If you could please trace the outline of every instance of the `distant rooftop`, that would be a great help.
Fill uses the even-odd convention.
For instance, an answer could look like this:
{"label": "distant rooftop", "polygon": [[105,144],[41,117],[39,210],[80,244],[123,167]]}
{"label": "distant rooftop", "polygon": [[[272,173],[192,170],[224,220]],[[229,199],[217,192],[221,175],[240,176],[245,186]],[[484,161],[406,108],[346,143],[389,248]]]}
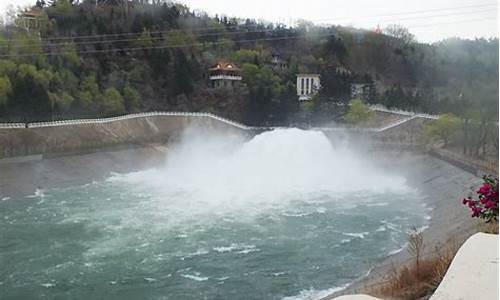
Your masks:
{"label": "distant rooftop", "polygon": [[239,71],[240,69],[233,63],[228,61],[220,60],[208,70],[212,71],[216,71],[218,70],[227,71]]}

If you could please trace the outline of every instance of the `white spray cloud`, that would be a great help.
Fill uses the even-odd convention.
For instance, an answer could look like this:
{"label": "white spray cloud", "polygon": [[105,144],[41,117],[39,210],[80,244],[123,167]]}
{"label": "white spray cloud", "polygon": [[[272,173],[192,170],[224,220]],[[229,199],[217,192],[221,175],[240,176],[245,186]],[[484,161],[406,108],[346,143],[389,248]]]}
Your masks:
{"label": "white spray cloud", "polygon": [[262,133],[247,141],[242,137],[234,135],[217,135],[206,131],[188,130],[179,143],[169,151],[165,165],[155,169],[115,176],[110,180],[126,183],[138,191],[151,193],[159,214],[167,212],[178,221],[184,217],[193,220],[236,215],[243,217],[251,217],[286,207],[295,201],[314,201],[325,196],[335,199],[350,193],[368,193],[390,191],[403,191],[407,189],[404,178],[387,175],[371,166],[369,162],[355,155],[344,142],[331,143],[321,131],[306,131],[298,129],[281,129]]}

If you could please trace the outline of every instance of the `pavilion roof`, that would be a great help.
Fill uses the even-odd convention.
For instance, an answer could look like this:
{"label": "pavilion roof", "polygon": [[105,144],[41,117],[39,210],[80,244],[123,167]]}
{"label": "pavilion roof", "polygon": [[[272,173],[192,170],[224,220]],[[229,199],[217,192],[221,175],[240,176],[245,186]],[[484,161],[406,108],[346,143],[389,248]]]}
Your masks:
{"label": "pavilion roof", "polygon": [[233,63],[228,61],[222,60],[218,60],[217,63],[212,66],[209,70],[212,71],[220,70],[227,71],[237,71],[241,70]]}

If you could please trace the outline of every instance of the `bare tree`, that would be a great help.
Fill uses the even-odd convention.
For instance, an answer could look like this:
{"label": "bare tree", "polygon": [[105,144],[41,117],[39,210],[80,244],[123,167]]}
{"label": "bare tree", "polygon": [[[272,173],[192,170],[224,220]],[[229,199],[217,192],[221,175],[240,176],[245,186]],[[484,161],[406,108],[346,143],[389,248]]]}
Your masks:
{"label": "bare tree", "polygon": [[407,28],[400,25],[394,24],[390,25],[389,25],[382,31],[387,35],[393,37],[399,40],[404,44],[402,45],[409,45],[415,42],[415,37],[412,33],[411,34]]}
{"label": "bare tree", "polygon": [[408,250],[415,258],[417,273],[419,272],[420,263],[420,259],[422,255],[424,248],[425,248],[423,235],[423,231],[413,226],[413,230],[410,234],[408,244]]}

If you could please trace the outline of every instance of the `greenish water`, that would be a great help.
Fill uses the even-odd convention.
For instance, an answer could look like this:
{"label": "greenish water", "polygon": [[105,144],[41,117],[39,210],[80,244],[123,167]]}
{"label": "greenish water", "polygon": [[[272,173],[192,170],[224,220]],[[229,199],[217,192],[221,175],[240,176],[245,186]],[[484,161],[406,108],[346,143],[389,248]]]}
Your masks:
{"label": "greenish water", "polygon": [[48,191],[42,196],[4,201],[0,203],[1,219],[0,255],[2,267],[0,273],[2,299],[31,299],[36,298],[59,299],[278,299],[299,294],[308,290],[325,290],[347,284],[367,272],[372,265],[392,251],[400,248],[406,240],[406,232],[411,226],[423,224],[424,209],[420,204],[416,193],[384,193],[330,196],[318,194],[292,201],[288,207],[277,207],[250,219],[241,218],[230,213],[222,217],[183,223],[171,222],[172,215],[158,211],[158,199],[137,191],[120,182],[103,182],[81,187]]}
{"label": "greenish water", "polygon": [[345,285],[366,274],[373,265],[405,244],[410,227],[425,225],[427,212],[418,192],[406,186],[404,178],[384,174],[341,147],[333,147],[321,133],[287,130],[260,135],[249,141],[232,148],[215,138],[216,142],[188,143],[171,152],[164,167],[128,174],[112,174],[109,179],[82,186],[39,191],[35,195],[0,201],[0,299],[284,299],[314,299]]}

